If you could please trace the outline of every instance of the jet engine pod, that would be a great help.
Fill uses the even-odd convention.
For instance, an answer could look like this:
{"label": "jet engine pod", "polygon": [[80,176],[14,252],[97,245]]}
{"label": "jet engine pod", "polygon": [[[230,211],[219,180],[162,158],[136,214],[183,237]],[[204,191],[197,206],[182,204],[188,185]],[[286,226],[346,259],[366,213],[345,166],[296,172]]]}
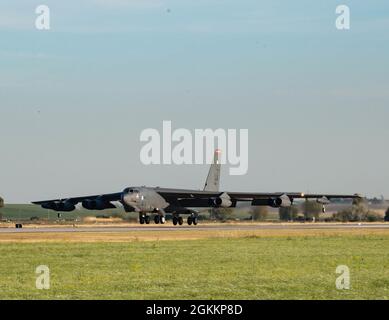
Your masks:
{"label": "jet engine pod", "polygon": [[315,201],[317,201],[317,203],[324,205],[330,204],[330,200],[325,196],[321,197],[323,198],[319,198]]}
{"label": "jet engine pod", "polygon": [[210,199],[210,205],[214,207],[220,207],[227,208],[232,206],[233,204],[233,203],[230,198],[227,194],[222,194],[221,196],[216,198]]}
{"label": "jet engine pod", "polygon": [[82,201],[82,207],[84,207],[86,209],[91,210],[95,210],[97,205],[96,202],[96,200],[89,199],[85,199],[87,200]]}
{"label": "jet engine pod", "polygon": [[45,209],[48,209],[56,211],[69,212],[75,210],[75,206],[72,202],[67,200],[68,201],[61,201],[44,203],[40,206]]}
{"label": "jet engine pod", "polygon": [[55,203],[51,202],[49,202],[41,204],[41,207],[45,209],[54,210]]}
{"label": "jet engine pod", "polygon": [[87,199],[82,202],[82,206],[86,209],[91,210],[102,210],[112,208],[116,208],[113,204],[108,201],[106,201],[101,197],[99,197],[95,199]]}
{"label": "jet engine pod", "polygon": [[289,197],[285,194],[284,194],[277,198],[270,199],[270,206],[277,208],[282,207],[287,207],[291,206],[292,203]]}
{"label": "jet engine pod", "polygon": [[74,203],[73,203],[69,201],[64,201],[66,202],[62,202],[62,207],[60,211],[67,212],[68,212],[72,211],[76,209]]}
{"label": "jet engine pod", "polygon": [[232,205],[232,201],[230,199],[222,197],[220,197],[216,199],[216,203],[218,207],[222,207],[224,208],[231,207]]}

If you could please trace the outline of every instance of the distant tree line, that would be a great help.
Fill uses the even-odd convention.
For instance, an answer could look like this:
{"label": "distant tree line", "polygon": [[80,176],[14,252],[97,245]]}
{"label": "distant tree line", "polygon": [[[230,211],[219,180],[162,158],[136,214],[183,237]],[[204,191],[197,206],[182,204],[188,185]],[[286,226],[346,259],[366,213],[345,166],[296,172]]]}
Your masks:
{"label": "distant tree line", "polygon": [[[355,199],[350,207],[340,211],[324,219],[327,221],[337,221],[348,222],[363,221],[372,222],[384,220],[389,222],[389,207],[387,210],[384,219],[381,214],[369,209],[366,199]],[[305,220],[312,221],[314,217],[316,220],[319,219],[323,206],[315,201],[305,201],[301,206],[301,213],[299,213],[299,208],[296,206],[281,208],[279,208],[279,219],[282,221],[298,221]]]}
{"label": "distant tree line", "polygon": [[232,217],[233,212],[233,208],[213,208],[209,210],[210,215],[209,216],[211,220],[215,220],[224,221],[230,220]]}
{"label": "distant tree line", "polygon": [[[310,221],[317,220],[348,222],[365,221],[372,222],[385,220],[389,222],[389,207],[384,218],[381,214],[369,209],[367,201],[364,199],[356,199],[349,208],[344,209],[331,215],[322,216],[322,204],[312,201],[307,200],[298,205],[296,204],[289,207],[282,207],[278,209],[279,216],[279,220],[284,221]],[[225,221],[234,219],[234,208],[214,208],[209,211],[210,213],[209,217],[205,216],[202,219],[207,219]],[[254,206],[247,212],[251,215],[250,219],[254,221],[267,221],[269,214],[269,208],[265,206]]]}
{"label": "distant tree line", "polygon": [[251,214],[252,220],[259,221],[263,221],[267,219],[269,211],[268,207],[264,206],[256,206],[251,208]]}
{"label": "distant tree line", "polygon": [[332,216],[335,221],[349,222],[348,221],[354,222],[357,221],[366,221],[371,222],[378,221],[382,220],[382,216],[374,211],[370,210],[367,203],[366,199],[354,199],[351,207],[340,211]]}
{"label": "distant tree line", "polygon": [[297,206],[293,205],[289,207],[280,207],[279,210],[279,219],[282,221],[292,221],[297,219],[299,211]]}
{"label": "distant tree line", "polygon": [[[4,200],[1,196],[0,199],[0,208],[4,207]],[[0,210],[0,220],[2,220],[3,216],[2,217],[2,213]]]}
{"label": "distant tree line", "polygon": [[283,207],[279,208],[279,219],[282,221],[306,220],[312,220],[313,218],[318,219],[320,214],[322,211],[322,205],[315,201],[311,201],[307,200],[301,204],[301,214],[299,208],[297,205],[293,205],[290,207]]}

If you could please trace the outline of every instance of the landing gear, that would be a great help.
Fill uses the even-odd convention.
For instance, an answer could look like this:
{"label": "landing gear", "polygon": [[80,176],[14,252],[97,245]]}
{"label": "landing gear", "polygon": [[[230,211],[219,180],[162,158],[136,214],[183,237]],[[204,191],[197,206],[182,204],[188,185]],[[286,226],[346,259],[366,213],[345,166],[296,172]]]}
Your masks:
{"label": "landing gear", "polygon": [[150,217],[144,214],[140,214],[139,216],[139,220],[140,224],[150,224]]}
{"label": "landing gear", "polygon": [[187,221],[188,225],[197,225],[198,223],[198,217],[194,215],[192,215],[188,217]]}
{"label": "landing gear", "polygon": [[139,219],[140,224],[144,224],[145,222],[145,216],[141,215]]}
{"label": "landing gear", "polygon": [[[151,217],[148,215],[144,213],[139,213],[139,220],[140,224],[150,224],[151,221]],[[154,223],[157,224],[165,224],[166,220],[164,214],[158,213],[158,214],[154,216]]]}
{"label": "landing gear", "polygon": [[173,225],[177,226],[175,225],[179,224],[180,226],[183,225],[183,221],[184,222],[182,217],[178,216],[174,216],[173,219]]}
{"label": "landing gear", "polygon": [[156,224],[160,224],[158,223],[165,224],[166,220],[165,216],[163,215],[156,215],[154,218],[155,225]]}

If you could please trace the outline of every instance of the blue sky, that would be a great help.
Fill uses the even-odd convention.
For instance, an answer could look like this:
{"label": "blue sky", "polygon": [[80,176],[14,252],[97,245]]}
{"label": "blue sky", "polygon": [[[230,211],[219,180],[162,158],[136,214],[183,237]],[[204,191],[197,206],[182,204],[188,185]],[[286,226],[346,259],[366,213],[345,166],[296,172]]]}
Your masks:
{"label": "blue sky", "polygon": [[[0,194],[9,202],[27,202],[44,198],[119,191],[129,185],[140,185],[201,188],[208,170],[207,166],[143,166],[139,160],[141,130],[151,127],[161,129],[163,120],[172,120],[174,128],[249,128],[249,170],[246,176],[229,176],[225,170],[221,186],[228,190],[267,191],[356,192],[389,197],[389,78],[389,5],[387,1],[325,1],[319,3],[307,0],[287,1],[154,1],[150,0],[24,1],[17,2],[7,0],[0,2]],[[335,28],[335,7],[346,3],[351,9],[351,31],[340,31]],[[35,7],[41,4],[47,4],[51,11],[51,31],[35,30]]]}

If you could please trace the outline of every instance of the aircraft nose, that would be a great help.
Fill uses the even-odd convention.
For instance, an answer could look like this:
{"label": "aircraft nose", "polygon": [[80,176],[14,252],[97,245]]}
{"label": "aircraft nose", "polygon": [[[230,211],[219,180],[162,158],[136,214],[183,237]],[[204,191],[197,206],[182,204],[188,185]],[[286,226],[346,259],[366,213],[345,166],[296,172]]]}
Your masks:
{"label": "aircraft nose", "polygon": [[137,202],[140,196],[139,197],[139,193],[135,192],[126,192],[128,193],[124,194],[123,198],[124,202],[128,204]]}

